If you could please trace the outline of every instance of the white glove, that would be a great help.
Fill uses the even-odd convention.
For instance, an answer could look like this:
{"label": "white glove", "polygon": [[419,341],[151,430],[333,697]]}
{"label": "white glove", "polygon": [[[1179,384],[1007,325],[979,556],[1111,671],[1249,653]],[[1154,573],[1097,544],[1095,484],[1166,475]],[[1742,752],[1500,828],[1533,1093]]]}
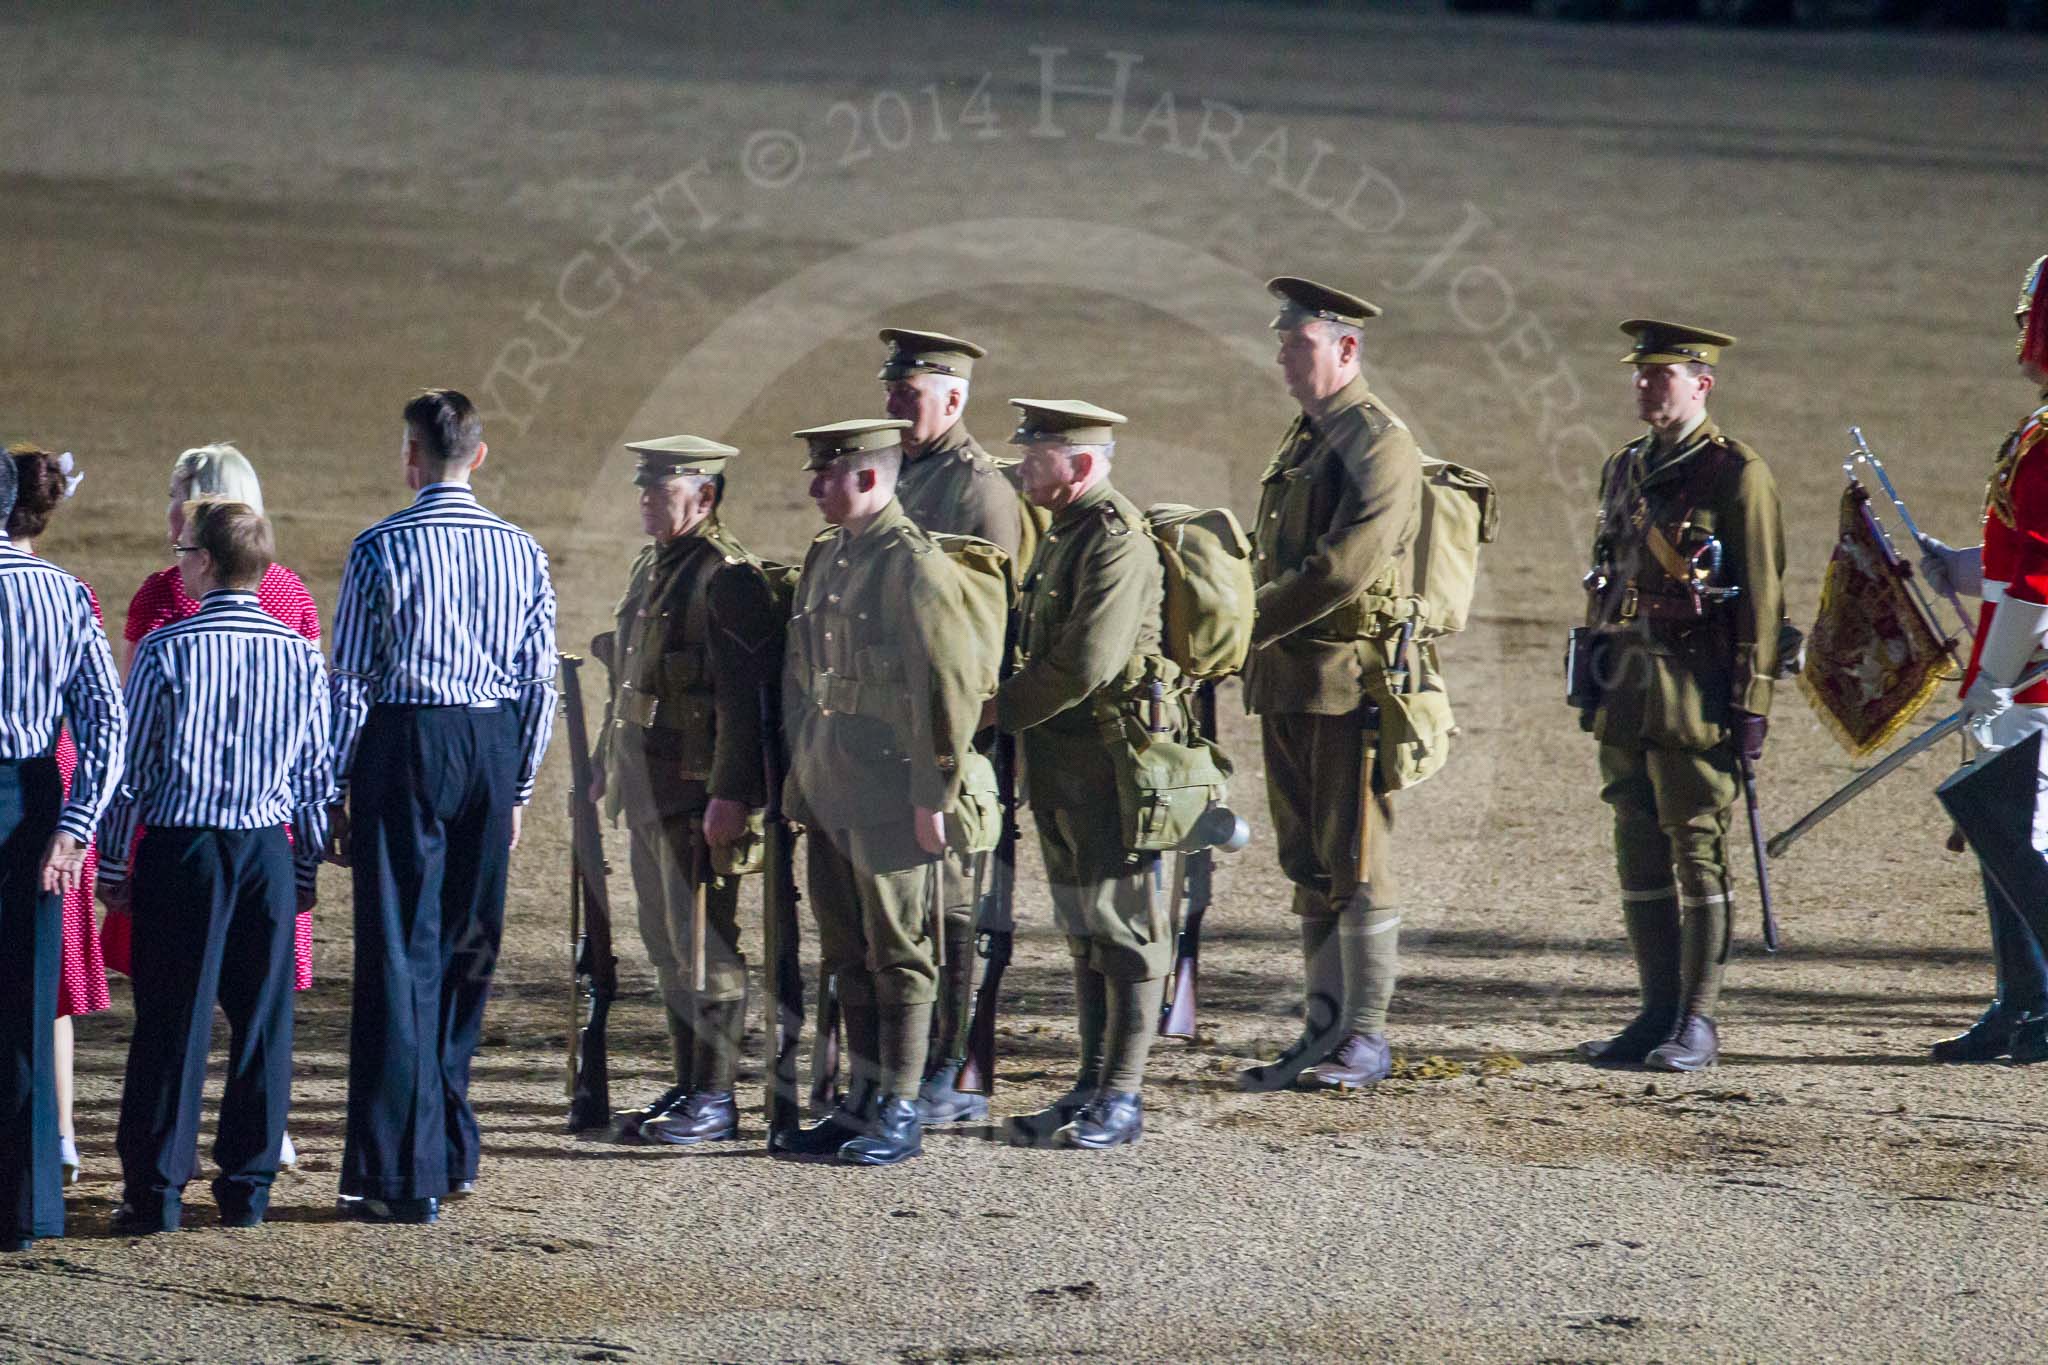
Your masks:
{"label": "white glove", "polygon": [[1998,603],[1978,654],[1978,676],[1962,698],[1966,726],[1978,743],[1987,749],[2002,748],[1991,740],[1991,723],[2013,706],[2013,691],[2048,635],[2048,605],[2009,597]]}
{"label": "white glove", "polygon": [[1923,553],[1918,562],[1919,571],[1933,589],[1939,593],[1981,597],[1982,590],[1981,546],[1959,549],[1948,545],[1936,538],[1923,535],[1918,542]]}

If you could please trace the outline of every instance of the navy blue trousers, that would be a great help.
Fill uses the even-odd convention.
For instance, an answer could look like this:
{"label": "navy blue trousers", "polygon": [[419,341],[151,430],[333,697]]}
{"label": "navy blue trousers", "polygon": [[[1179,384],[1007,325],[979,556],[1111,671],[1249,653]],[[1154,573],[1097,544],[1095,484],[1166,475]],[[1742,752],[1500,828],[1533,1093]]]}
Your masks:
{"label": "navy blue trousers", "polygon": [[221,1172],[212,1189],[222,1209],[235,1213],[266,1208],[289,1108],[293,1038],[295,892],[291,850],[281,827],[244,830],[150,826],[142,838],[134,866],[132,977],[135,1015],[116,1136],[128,1204],[174,1228],[183,1188],[195,1173],[201,1105],[217,1001],[230,1023],[228,1066],[213,1157]]}
{"label": "navy blue trousers", "polygon": [[468,1099],[471,1061],[477,1046],[502,932],[512,810],[519,761],[518,726],[513,708],[406,707],[378,705],[364,724],[350,779],[351,859],[354,891],[355,963],[347,1124],[341,1183],[343,1193],[386,1200],[444,1196],[457,1181],[476,1179],[480,1132]]}
{"label": "navy blue trousers", "polygon": [[53,1036],[60,957],[61,896],[41,892],[39,872],[61,808],[61,781],[53,758],[0,761],[0,1241],[63,1235],[64,1211],[58,1161]]}

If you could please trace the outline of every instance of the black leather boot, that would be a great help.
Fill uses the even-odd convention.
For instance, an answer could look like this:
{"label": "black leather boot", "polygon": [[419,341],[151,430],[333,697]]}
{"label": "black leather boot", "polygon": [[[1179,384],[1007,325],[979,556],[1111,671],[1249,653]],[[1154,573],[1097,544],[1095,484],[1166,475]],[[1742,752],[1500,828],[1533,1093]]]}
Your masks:
{"label": "black leather boot", "polygon": [[638,1109],[622,1111],[614,1115],[613,1128],[615,1134],[620,1140],[630,1141],[639,1139],[646,1124],[660,1117],[687,1099],[690,1087],[686,1084],[678,1084],[670,1087],[652,1101]]}
{"label": "black leather boot", "polygon": [[1684,1017],[1663,1043],[1649,1052],[1643,1059],[1645,1065],[1653,1069],[1683,1072],[1699,1071],[1714,1065],[1718,1058],[1718,1036],[1714,1021],[1705,1015],[1691,1014]]}
{"label": "black leather boot", "polygon": [[1270,1092],[1291,1088],[1303,1072],[1327,1059],[1344,1040],[1342,1033],[1332,1031],[1314,1032],[1305,1030],[1276,1060],[1239,1071],[1237,1077],[1238,1090],[1250,1092]]}
{"label": "black leather boot", "polygon": [[1133,1092],[1100,1092],[1071,1122],[1057,1130],[1056,1141],[1062,1146],[1091,1150],[1102,1150],[1137,1143],[1143,1135],[1142,1098]]}
{"label": "black leather boot", "polygon": [[836,1109],[822,1122],[789,1135],[781,1144],[779,1152],[794,1156],[822,1157],[836,1155],[844,1143],[873,1131],[879,1093],[871,1089],[856,1097],[849,1097],[848,1103]]}
{"label": "black leather boot", "polygon": [[1384,1034],[1353,1034],[1347,1038],[1331,1056],[1306,1074],[1310,1083],[1318,1086],[1345,1089],[1371,1086],[1386,1078],[1391,1073],[1391,1051]]}
{"label": "black leather boot", "polygon": [[1005,1136],[1010,1145],[1040,1147],[1050,1145],[1057,1132],[1080,1114],[1095,1096],[1094,1087],[1078,1085],[1055,1101],[1050,1107],[1034,1113],[1012,1116],[1006,1121]]}
{"label": "black leather boot", "polygon": [[890,1166],[922,1154],[922,1129],[914,1100],[892,1097],[882,1101],[873,1130],[870,1134],[854,1137],[839,1148],[838,1159],[841,1163],[873,1166]]}
{"label": "black leather boot", "polygon": [[1675,1020],[1668,1014],[1646,1012],[1637,1016],[1619,1033],[1607,1039],[1593,1040],[1578,1044],[1575,1050],[1579,1057],[1596,1065],[1609,1066],[1632,1066],[1642,1064],[1649,1053],[1671,1038]]}
{"label": "black leather boot", "polygon": [[672,1145],[694,1145],[710,1141],[735,1139],[739,1134],[739,1120],[733,1092],[701,1093],[690,1095],[686,1101],[644,1124],[641,1131],[644,1138]]}
{"label": "black leather boot", "polygon": [[944,1060],[919,1087],[916,1103],[921,1123],[928,1125],[961,1122],[986,1121],[989,1111],[987,1096],[961,1092],[956,1087],[962,1064],[959,1060]]}

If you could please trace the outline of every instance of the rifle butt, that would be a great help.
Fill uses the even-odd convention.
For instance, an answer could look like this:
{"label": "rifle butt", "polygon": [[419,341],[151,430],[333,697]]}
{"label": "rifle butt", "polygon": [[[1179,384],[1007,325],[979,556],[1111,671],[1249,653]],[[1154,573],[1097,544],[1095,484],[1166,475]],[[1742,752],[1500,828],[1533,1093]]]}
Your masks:
{"label": "rifle butt", "polygon": [[1199,968],[1197,958],[1185,958],[1177,965],[1172,978],[1172,989],[1164,1008],[1159,1033],[1163,1037],[1192,1041],[1196,1039],[1196,1024]]}

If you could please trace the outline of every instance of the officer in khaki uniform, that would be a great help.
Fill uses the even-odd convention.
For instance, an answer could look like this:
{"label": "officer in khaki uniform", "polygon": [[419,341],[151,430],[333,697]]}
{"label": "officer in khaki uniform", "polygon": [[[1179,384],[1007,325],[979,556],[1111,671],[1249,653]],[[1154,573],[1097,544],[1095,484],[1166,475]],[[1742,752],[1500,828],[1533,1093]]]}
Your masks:
{"label": "officer in khaki uniform", "polygon": [[[1176,667],[1161,655],[1163,569],[1139,510],[1109,483],[1114,431],[1124,416],[1085,402],[1014,399],[1022,414],[1012,442],[1024,446],[1023,479],[1031,500],[1053,516],[1021,587],[1019,665],[999,688],[990,715],[1003,730],[1021,735],[1024,778],[1040,840],[1057,922],[1072,956],[1082,1055],[1075,1087],[1045,1112],[1011,1120],[1011,1140],[1101,1149],[1136,1141],[1142,1133],[1141,1084],[1158,1020],[1164,976],[1171,966],[1173,940],[1153,882],[1158,853],[1136,853],[1124,847],[1116,777],[1103,722],[1125,711],[1178,733],[1186,729]],[[1152,681],[1161,682],[1159,716],[1147,716]]]}
{"label": "officer in khaki uniform", "polygon": [[1420,525],[1421,453],[1406,427],[1368,388],[1359,370],[1362,327],[1382,310],[1360,297],[1295,277],[1278,277],[1267,286],[1278,300],[1279,363],[1300,412],[1262,475],[1262,494],[1254,533],[1256,598],[1253,650],[1245,669],[1246,706],[1260,717],[1270,803],[1281,867],[1294,886],[1306,975],[1305,1031],[1276,1061],[1240,1072],[1240,1086],[1253,1091],[1286,1088],[1307,1072],[1313,1084],[1365,1086],[1385,1077],[1391,1065],[1384,1024],[1397,973],[1398,900],[1390,872],[1394,809],[1382,782],[1372,778],[1382,696],[1395,669],[1434,667],[1425,646],[1402,647],[1395,603],[1413,587],[1410,551]]}
{"label": "officer in khaki uniform", "polygon": [[1635,343],[1621,361],[1633,366],[1637,410],[1650,429],[1607,460],[1589,590],[1585,657],[1574,661],[1597,686],[1597,698],[1581,693],[1584,723],[1598,740],[1603,799],[1612,805],[1623,911],[1641,987],[1641,1012],[1618,1035],[1579,1048],[1590,1061],[1688,1071],[1711,1066],[1719,1053],[1714,1015],[1730,940],[1727,828],[1740,790],[1739,757],[1760,758],[1779,660],[1784,548],[1779,502],[1772,474],[1754,449],[1721,433],[1705,410],[1720,354],[1735,338],[1703,328],[1636,318],[1621,325]]}
{"label": "officer in khaki uniform", "polygon": [[[974,363],[988,353],[976,343],[934,331],[888,328],[878,334],[889,349],[879,372],[890,418],[908,422],[902,434],[903,466],[895,494],[905,514],[925,532],[972,535],[1000,546],[1020,570],[1038,530],[1026,513],[1015,482],[1016,464],[992,458],[968,430],[964,418]],[[976,939],[973,918],[974,860],[949,853],[946,892],[945,940],[937,1012],[937,1038],[918,1097],[919,1116],[926,1124],[986,1120],[988,1098],[958,1091],[955,1085],[964,1059],[968,1018],[971,1012]]]}
{"label": "officer in khaki uniform", "polygon": [[824,967],[837,981],[852,1081],[845,1104],[818,1125],[794,1135],[786,1150],[864,1165],[892,1165],[922,1152],[915,1098],[923,1071],[937,978],[932,908],[946,846],[944,820],[959,796],[961,758],[968,754],[982,704],[984,656],[991,647],[966,613],[955,570],[933,541],[905,515],[894,494],[901,457],[901,420],[856,420],[794,433],[808,443],[812,498],[831,527],[812,542],[797,586],[784,674],[785,718],[792,762],[784,808],[808,830],[808,879]]}
{"label": "officer in khaki uniform", "polygon": [[[759,713],[761,689],[779,678],[781,630],[774,595],[758,563],[719,523],[718,508],[734,447],[688,435],[634,443],[643,527],[654,539],[636,558],[612,631],[593,640],[593,651],[609,665],[612,684],[592,795],[627,821],[641,934],[656,972],[672,1044],[675,1083],[651,1104],[624,1115],[623,1131],[683,1146],[738,1134],[733,1075],[742,1037],[746,966],[739,944],[736,878],[710,875],[713,848],[731,848],[747,836],[751,814],[765,804]],[[706,878],[705,990],[694,992],[693,909],[698,883]]]}

